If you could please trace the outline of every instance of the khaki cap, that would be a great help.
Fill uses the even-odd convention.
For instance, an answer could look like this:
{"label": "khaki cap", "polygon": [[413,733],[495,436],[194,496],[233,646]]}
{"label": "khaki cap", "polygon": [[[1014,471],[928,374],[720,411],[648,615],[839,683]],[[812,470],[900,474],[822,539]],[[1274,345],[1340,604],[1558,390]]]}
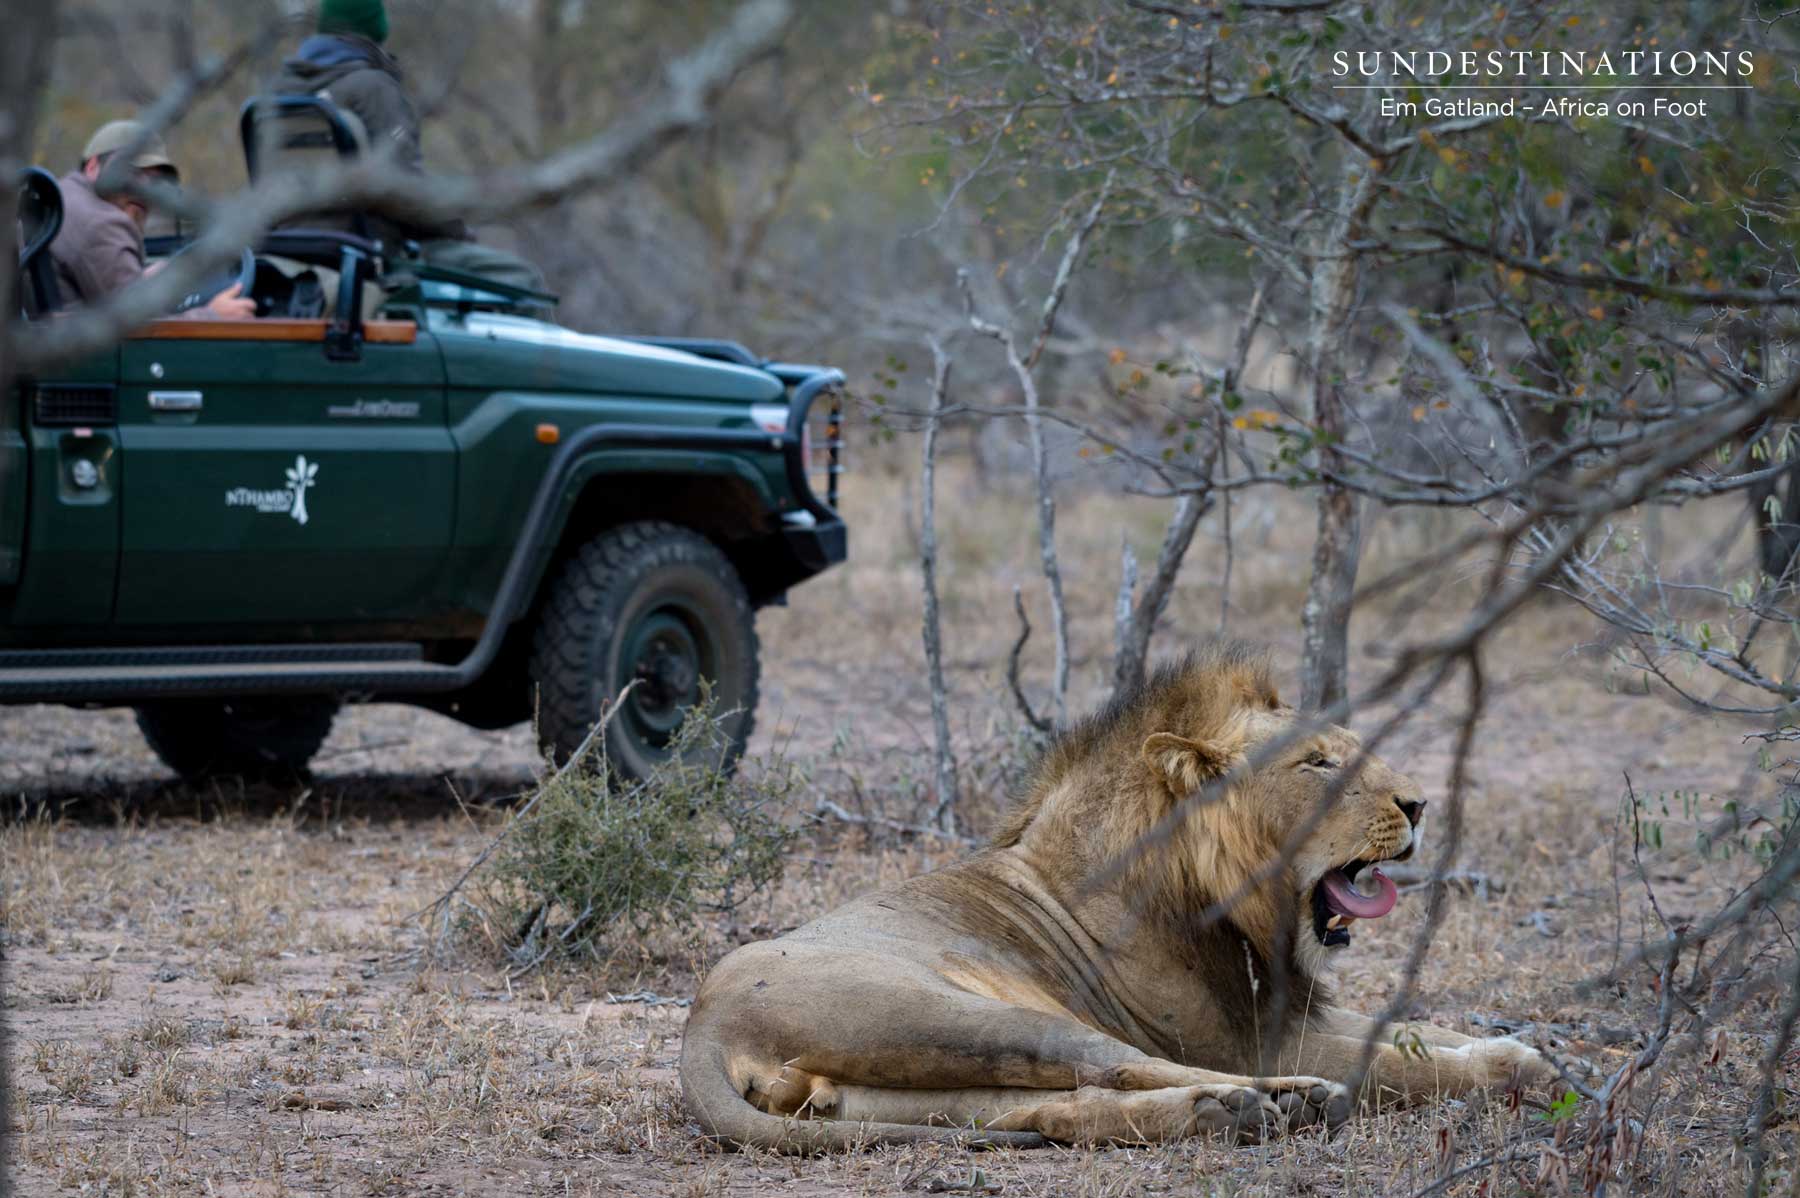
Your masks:
{"label": "khaki cap", "polygon": [[131,120],[117,120],[103,125],[90,138],[82,153],[82,161],[120,151],[143,138],[138,155],[131,161],[134,167],[144,170],[165,170],[179,177],[179,172],[168,155],[166,145],[161,137],[151,131],[147,136],[144,124]]}

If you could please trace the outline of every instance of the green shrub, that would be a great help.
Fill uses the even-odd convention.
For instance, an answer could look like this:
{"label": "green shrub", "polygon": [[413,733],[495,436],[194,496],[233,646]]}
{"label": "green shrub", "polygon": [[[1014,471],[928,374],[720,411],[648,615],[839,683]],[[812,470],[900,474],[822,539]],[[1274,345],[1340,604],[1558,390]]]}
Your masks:
{"label": "green shrub", "polygon": [[675,735],[669,758],[639,782],[624,782],[609,768],[598,736],[590,749],[547,778],[533,798],[519,809],[481,869],[475,898],[483,930],[523,969],[551,959],[595,955],[609,940],[687,923],[706,913],[731,913],[779,880],[793,830],[780,819],[801,779],[784,758],[762,762],[734,777],[721,770],[723,742],[709,701],[696,706]]}

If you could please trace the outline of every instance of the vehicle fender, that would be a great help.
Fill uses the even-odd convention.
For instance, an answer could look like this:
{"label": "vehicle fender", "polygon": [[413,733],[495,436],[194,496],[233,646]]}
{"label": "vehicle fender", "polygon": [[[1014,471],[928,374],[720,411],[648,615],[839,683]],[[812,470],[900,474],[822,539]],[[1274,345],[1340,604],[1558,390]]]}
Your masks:
{"label": "vehicle fender", "polygon": [[[763,513],[776,513],[784,505],[770,484],[768,475],[754,466],[743,454],[648,446],[635,446],[627,448],[601,449],[575,458],[561,480],[557,500],[538,528],[532,530],[533,558],[525,594],[535,596],[544,582],[558,546],[562,543],[571,519],[588,488],[600,479],[632,474],[731,478],[746,484],[755,495]],[[526,613],[516,610],[506,614],[514,620]]]}

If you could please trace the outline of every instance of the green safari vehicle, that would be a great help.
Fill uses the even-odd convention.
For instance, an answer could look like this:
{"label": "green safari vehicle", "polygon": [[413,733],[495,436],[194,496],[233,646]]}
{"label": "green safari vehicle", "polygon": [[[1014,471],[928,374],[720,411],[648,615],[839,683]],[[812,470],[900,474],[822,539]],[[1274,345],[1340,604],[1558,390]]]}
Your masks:
{"label": "green safari vehicle", "polygon": [[[183,776],[301,771],[346,701],[420,704],[482,729],[535,719],[545,749],[562,759],[587,737],[605,702],[635,682],[604,734],[613,767],[639,777],[656,762],[708,679],[736,759],[751,729],[759,682],[754,612],[846,556],[846,528],[836,512],[840,371],[765,360],[732,342],[586,335],[556,325],[552,297],[405,260],[354,231],[279,230],[190,303],[242,281],[263,320],[157,320],[102,354],[14,383],[0,426],[0,702],[132,707],[152,748]],[[59,304],[46,250],[61,216],[54,179],[35,170],[24,185],[19,307],[27,320],[45,320]],[[180,240],[152,239],[151,255],[179,252]]]}

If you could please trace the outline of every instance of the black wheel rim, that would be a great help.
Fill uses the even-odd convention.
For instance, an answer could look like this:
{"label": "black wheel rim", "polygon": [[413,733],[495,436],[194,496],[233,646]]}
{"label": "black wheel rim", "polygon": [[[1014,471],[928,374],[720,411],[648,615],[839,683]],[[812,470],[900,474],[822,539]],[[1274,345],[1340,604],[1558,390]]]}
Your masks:
{"label": "black wheel rim", "polygon": [[702,679],[717,676],[716,650],[700,615],[679,599],[664,599],[649,606],[629,624],[622,645],[613,693],[634,682],[618,717],[633,740],[656,753],[667,749],[687,712],[699,699]]}

